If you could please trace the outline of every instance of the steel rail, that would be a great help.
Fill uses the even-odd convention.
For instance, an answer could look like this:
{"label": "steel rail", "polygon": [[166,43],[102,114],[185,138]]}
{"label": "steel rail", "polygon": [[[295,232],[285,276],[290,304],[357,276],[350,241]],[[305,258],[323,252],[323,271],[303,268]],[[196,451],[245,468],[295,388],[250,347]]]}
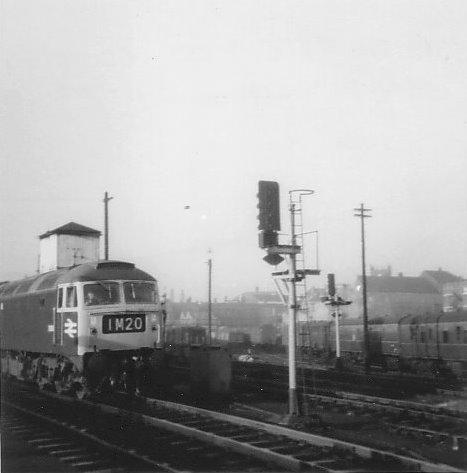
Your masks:
{"label": "steel rail", "polygon": [[464,421],[460,417],[467,419],[467,413],[459,410],[422,403],[411,401],[394,399],[355,393],[339,392],[334,393],[343,398],[370,403],[375,403],[397,409],[404,410],[409,409],[415,412],[432,415],[434,419],[441,420],[454,420]]}
{"label": "steel rail", "polygon": [[[391,464],[404,466],[402,471],[409,467],[411,471],[438,472],[458,472],[463,471],[449,465],[431,462],[425,459],[413,458],[395,453],[314,434],[307,433],[276,425],[176,403],[140,397],[134,398],[130,409],[102,403],[75,399],[42,390],[41,394],[68,403],[72,406],[85,405],[101,412],[125,417],[133,421],[191,437],[239,454],[258,459],[269,464],[290,470],[297,471],[310,468],[316,471],[325,471],[335,473],[341,473],[353,471],[369,471],[368,465],[377,462],[380,466],[370,471],[382,471],[384,465]],[[314,455],[305,455],[307,450],[314,450]],[[252,429],[253,432],[242,433],[242,429]],[[174,420],[174,412],[179,413],[179,418]],[[135,452],[136,458],[146,460]],[[233,427],[240,428],[238,433]]]}
{"label": "steel rail", "polygon": [[65,424],[59,421],[17,405],[9,401],[2,400],[1,403],[6,405],[29,416],[30,416],[58,427],[61,429],[65,429],[74,434],[92,442],[101,445],[107,449],[143,462],[160,469],[169,473],[180,473],[180,471],[169,467],[167,465],[156,462],[145,456],[140,455],[135,452],[131,451],[110,443],[96,436],[74,426]]}
{"label": "steel rail", "polygon": [[368,408],[375,411],[381,412],[381,410],[393,413],[407,413],[417,417],[423,416],[435,421],[454,422],[460,424],[465,424],[465,419],[459,419],[454,410],[452,415],[440,414],[432,412],[429,405],[426,405],[426,410],[424,410],[425,405],[422,404],[399,402],[392,406],[391,399],[367,396],[359,398],[352,394],[348,396],[344,394],[338,396],[334,395],[316,394],[303,394],[304,399],[314,399],[321,400],[326,402],[348,406],[350,405]]}
{"label": "steel rail", "polygon": [[358,454],[365,458],[371,458],[376,455],[385,458],[397,460],[417,468],[417,471],[435,472],[448,471],[459,472],[464,470],[459,470],[452,466],[416,459],[377,449],[347,442],[332,438],[304,432],[277,425],[235,416],[227,414],[195,407],[183,405],[167,401],[148,399],[149,403],[191,413],[205,415],[214,419],[233,423],[237,425],[252,427],[282,436],[309,443],[316,446],[335,447],[340,447]]}

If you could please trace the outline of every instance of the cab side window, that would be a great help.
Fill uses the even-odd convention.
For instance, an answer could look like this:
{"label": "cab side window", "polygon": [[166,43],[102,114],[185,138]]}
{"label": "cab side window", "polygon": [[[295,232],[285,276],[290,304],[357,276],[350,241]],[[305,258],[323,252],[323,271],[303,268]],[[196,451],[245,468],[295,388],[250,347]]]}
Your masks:
{"label": "cab side window", "polygon": [[442,333],[443,337],[443,343],[449,343],[449,332],[446,330],[445,329]]}
{"label": "cab side window", "polygon": [[68,308],[77,306],[77,299],[76,288],[75,286],[71,286],[66,288],[66,307]]}
{"label": "cab side window", "polygon": [[58,291],[57,303],[57,307],[60,308],[63,306],[63,288],[59,288]]}

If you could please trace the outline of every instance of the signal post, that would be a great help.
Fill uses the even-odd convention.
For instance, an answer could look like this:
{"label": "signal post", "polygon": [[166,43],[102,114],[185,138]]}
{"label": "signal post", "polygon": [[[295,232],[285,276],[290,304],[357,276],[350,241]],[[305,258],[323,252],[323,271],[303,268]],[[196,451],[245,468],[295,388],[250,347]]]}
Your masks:
{"label": "signal post", "polygon": [[[295,221],[295,205],[291,200],[289,209],[291,225],[291,245],[278,245],[278,232],[280,228],[280,211],[279,186],[277,182],[271,181],[259,181],[258,186],[259,231],[259,247],[266,250],[267,254],[263,259],[271,265],[277,265],[284,260],[283,255],[288,255],[289,269],[285,271],[272,273],[273,277],[281,277],[289,286],[287,303],[289,316],[288,333],[289,390],[289,416],[291,417],[299,415],[296,375],[296,321],[297,311],[300,307],[297,302],[296,287],[296,282],[302,280],[306,275],[319,274],[319,270],[305,270],[297,271],[296,264],[296,255],[302,252],[301,247],[296,244]],[[311,194],[312,191],[305,191]]]}
{"label": "signal post", "polygon": [[336,363],[335,361],[336,368],[341,368],[340,351],[339,319],[340,315],[340,306],[347,305],[351,304],[351,301],[347,301],[338,296],[336,292],[335,280],[335,276],[332,272],[327,275],[328,285],[328,296],[321,298],[322,302],[330,306],[333,310],[333,314],[330,314],[335,317],[335,326],[336,348]]}
{"label": "signal post", "polygon": [[283,260],[280,254],[287,254],[289,257],[289,270],[282,272],[274,272],[272,276],[279,276],[288,282],[289,290],[289,294],[287,303],[289,320],[288,327],[288,355],[289,377],[289,415],[294,416],[299,414],[297,391],[296,372],[296,318],[297,310],[301,307],[297,304],[296,289],[297,274],[296,265],[296,256],[301,250],[300,246],[293,245],[278,245],[267,248],[268,255],[264,259],[268,262],[267,258],[271,255],[279,256]]}

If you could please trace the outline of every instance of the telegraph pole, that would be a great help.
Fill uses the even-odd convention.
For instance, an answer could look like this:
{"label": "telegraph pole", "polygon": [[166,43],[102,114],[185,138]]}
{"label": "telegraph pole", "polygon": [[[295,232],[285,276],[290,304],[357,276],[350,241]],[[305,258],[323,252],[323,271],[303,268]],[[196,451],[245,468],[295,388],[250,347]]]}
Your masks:
{"label": "telegraph pole", "polygon": [[103,200],[104,204],[105,222],[104,228],[105,228],[104,232],[105,240],[105,255],[104,259],[107,260],[109,259],[109,252],[108,231],[108,202],[113,199],[113,197],[109,197],[107,192],[105,192],[105,195]]}
{"label": "telegraph pole", "polygon": [[365,209],[363,203],[361,203],[360,207],[353,210],[357,212],[354,216],[361,218],[361,234],[362,268],[363,303],[363,326],[365,362],[365,371],[369,373],[370,367],[370,348],[369,344],[368,321],[367,294],[365,252],[365,238],[364,219],[372,216],[365,213],[371,211],[371,209]]}
{"label": "telegraph pole", "polygon": [[[210,256],[207,263],[208,265],[208,342],[210,346],[212,343],[212,259]],[[209,250],[209,255],[211,252],[211,250]]]}

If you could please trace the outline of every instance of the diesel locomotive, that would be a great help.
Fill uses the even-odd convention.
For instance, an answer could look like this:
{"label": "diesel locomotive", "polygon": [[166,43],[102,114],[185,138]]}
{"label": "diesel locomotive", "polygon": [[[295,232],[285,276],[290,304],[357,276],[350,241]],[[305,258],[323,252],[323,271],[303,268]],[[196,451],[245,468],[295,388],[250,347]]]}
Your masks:
{"label": "diesel locomotive", "polygon": [[164,302],[159,296],[156,279],[128,262],[106,260],[91,262],[55,270],[21,280],[0,284],[1,373],[32,381],[43,387],[52,387],[58,391],[70,390],[80,397],[91,391],[108,386],[129,388],[138,386],[138,374],[154,364],[158,349],[163,348],[165,316]]}

